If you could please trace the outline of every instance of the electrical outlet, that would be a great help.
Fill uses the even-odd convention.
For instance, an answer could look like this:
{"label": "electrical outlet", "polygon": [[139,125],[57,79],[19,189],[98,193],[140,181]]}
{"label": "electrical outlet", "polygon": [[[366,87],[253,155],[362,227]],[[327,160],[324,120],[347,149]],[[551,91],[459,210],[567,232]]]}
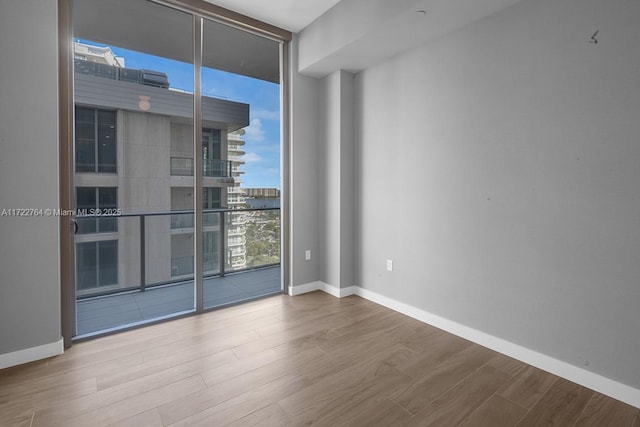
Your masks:
{"label": "electrical outlet", "polygon": [[389,259],[387,259],[386,262],[386,267],[387,271],[393,271],[393,261]]}
{"label": "electrical outlet", "polygon": [[311,250],[306,250],[305,253],[305,260],[310,260],[311,258]]}

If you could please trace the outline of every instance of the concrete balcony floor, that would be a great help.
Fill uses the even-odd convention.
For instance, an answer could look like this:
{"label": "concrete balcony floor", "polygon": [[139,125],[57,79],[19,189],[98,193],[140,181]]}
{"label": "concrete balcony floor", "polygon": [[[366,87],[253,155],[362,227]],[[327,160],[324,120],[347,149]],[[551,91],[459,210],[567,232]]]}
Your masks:
{"label": "concrete balcony floor", "polygon": [[[194,310],[194,282],[190,280],[155,288],[148,288],[145,292],[135,291],[79,300],[76,305],[77,336],[80,336],[136,324],[169,316],[181,312]],[[224,277],[212,277],[204,279],[204,309],[222,306],[281,292],[281,267],[277,266],[229,274]]]}

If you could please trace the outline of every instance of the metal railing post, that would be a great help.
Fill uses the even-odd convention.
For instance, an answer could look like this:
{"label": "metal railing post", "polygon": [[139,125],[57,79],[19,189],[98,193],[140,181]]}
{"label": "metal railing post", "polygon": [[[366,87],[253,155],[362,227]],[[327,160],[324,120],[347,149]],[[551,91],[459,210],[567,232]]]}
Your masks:
{"label": "metal railing post", "polygon": [[146,282],[146,257],[145,248],[146,250],[145,225],[145,216],[140,214],[140,223],[139,221],[140,229],[140,290],[145,292]]}
{"label": "metal railing post", "polygon": [[220,257],[219,255],[220,263],[220,277],[225,277],[226,253],[226,237],[225,216],[225,212],[223,211],[219,213],[220,233]]}

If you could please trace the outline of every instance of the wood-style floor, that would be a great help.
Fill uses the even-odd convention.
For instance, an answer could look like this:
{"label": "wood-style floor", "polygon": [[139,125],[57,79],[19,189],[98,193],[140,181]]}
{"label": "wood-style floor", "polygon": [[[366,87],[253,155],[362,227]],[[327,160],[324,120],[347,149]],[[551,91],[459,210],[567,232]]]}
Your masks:
{"label": "wood-style floor", "polygon": [[296,297],[280,296],[77,344],[60,357],[0,371],[0,426],[197,426],[246,425],[273,426],[289,425],[358,426],[424,425],[443,426],[640,426],[640,410],[417,321],[355,296],[339,299],[317,292]]}

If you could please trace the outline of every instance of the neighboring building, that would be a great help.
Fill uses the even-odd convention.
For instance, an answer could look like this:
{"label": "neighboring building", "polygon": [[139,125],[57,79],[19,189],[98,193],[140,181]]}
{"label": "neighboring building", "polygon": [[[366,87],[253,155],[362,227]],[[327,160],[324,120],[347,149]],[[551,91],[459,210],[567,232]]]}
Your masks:
{"label": "neighboring building", "polygon": [[246,188],[245,191],[247,197],[266,198],[280,198],[280,190],[276,188]]}
{"label": "neighboring building", "polygon": [[[233,185],[227,188],[228,194],[227,204],[230,209],[240,209],[245,207],[245,191],[241,187],[241,176],[244,172],[240,169],[244,162],[243,157],[245,153],[243,149],[245,141],[240,138],[244,135],[244,129],[228,133],[228,143],[227,147],[228,159],[232,165],[232,171]],[[227,266],[230,270],[238,270],[246,267],[246,213],[240,212],[229,214],[231,224],[228,236],[227,249],[228,247]]]}
{"label": "neighboring building", "polygon": [[[194,164],[193,155],[192,94],[170,89],[165,73],[123,68],[124,61],[119,61],[108,48],[99,48],[101,54],[94,53],[92,58],[105,58],[104,62],[90,62],[80,56],[93,51],[90,46],[77,44],[75,83],[76,126],[75,155],[76,205],[78,209],[118,209],[125,213],[143,213],[193,210]],[[76,240],[76,269],[79,294],[113,290],[139,285],[142,274],[140,266],[140,216],[120,218],[79,219]],[[203,209],[234,207],[229,201],[234,201],[236,182],[239,171],[238,151],[233,153],[234,163],[229,161],[227,134],[248,125],[249,105],[203,96]],[[193,276],[193,245],[194,217],[191,213],[145,217],[145,284],[163,283]],[[207,213],[203,217],[204,274],[217,274],[220,264],[219,213]],[[228,222],[229,254],[239,253],[241,224],[238,217],[229,214]],[[228,262],[232,265],[242,265],[241,256],[232,256]]]}
{"label": "neighboring building", "polygon": [[107,47],[102,47],[84,44],[76,41],[74,49],[74,59],[96,63],[109,65],[119,67],[125,67],[125,58],[115,56],[111,48]]}
{"label": "neighboring building", "polygon": [[245,188],[246,197],[245,201],[248,206],[255,209],[266,208],[280,208],[280,190],[275,188]]}

